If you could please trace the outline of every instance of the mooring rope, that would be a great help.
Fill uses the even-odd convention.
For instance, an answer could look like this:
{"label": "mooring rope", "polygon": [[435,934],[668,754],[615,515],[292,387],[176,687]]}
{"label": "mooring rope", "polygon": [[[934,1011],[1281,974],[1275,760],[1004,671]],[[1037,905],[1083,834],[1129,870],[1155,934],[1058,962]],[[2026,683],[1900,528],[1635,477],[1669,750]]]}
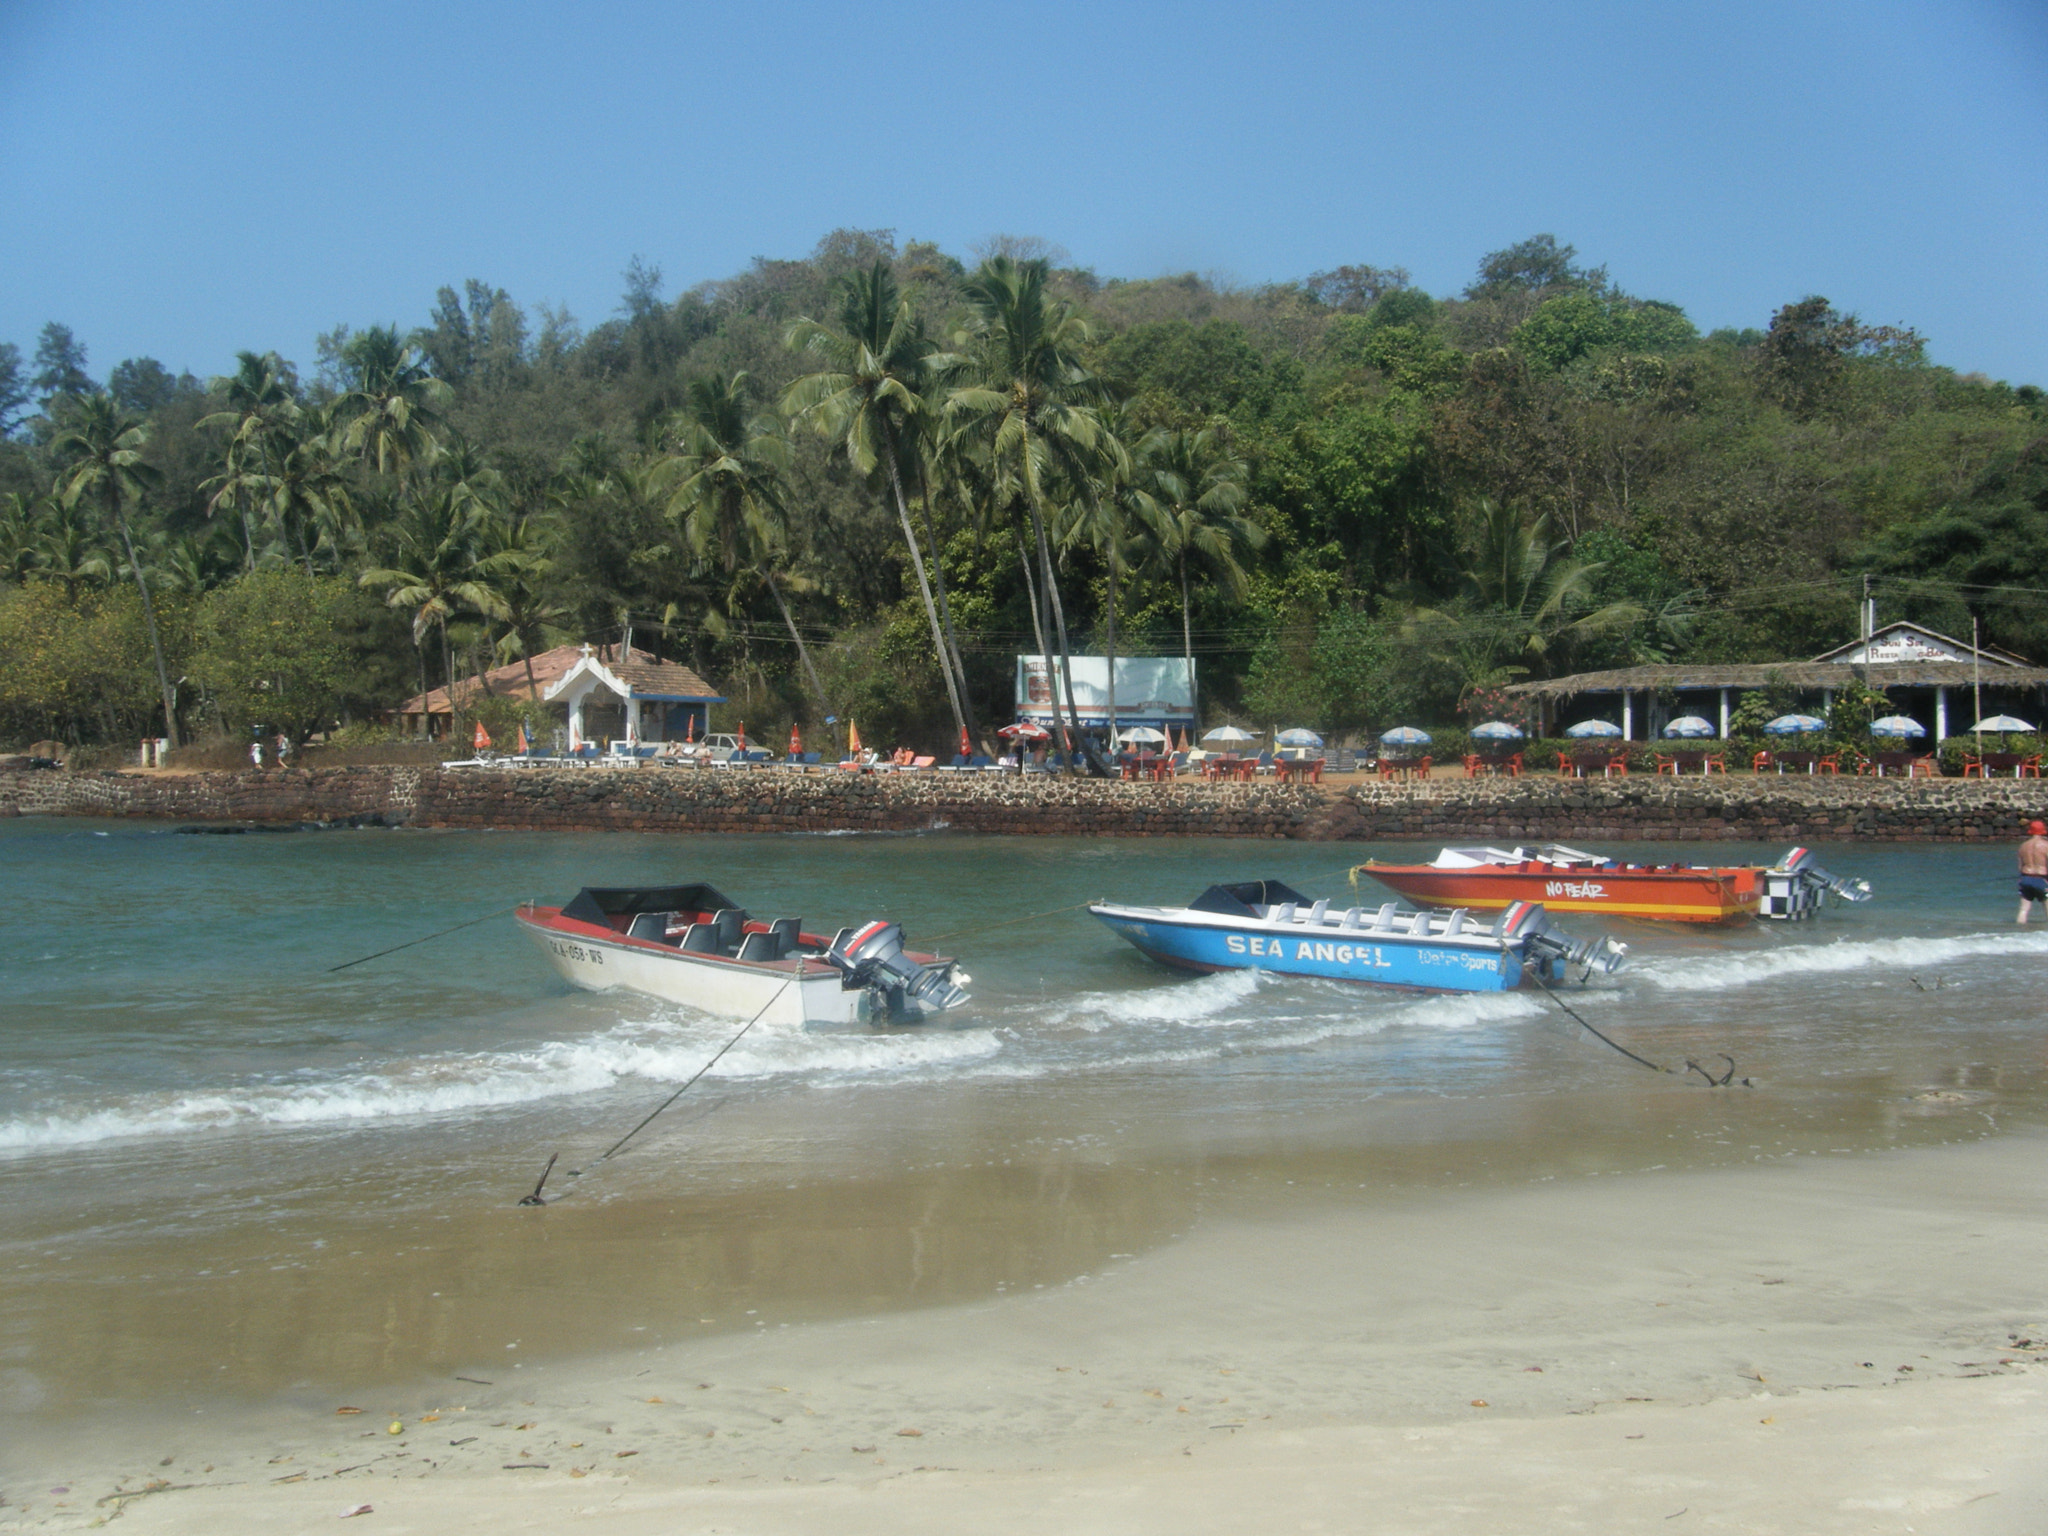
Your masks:
{"label": "mooring rope", "polygon": [[[1540,975],[1532,972],[1537,987],[1587,1032],[1620,1054],[1646,1068],[1663,1074],[1689,1077],[1691,1073],[1698,1072],[1710,1087],[1729,1087],[1735,1082],[1736,1063],[1731,1056],[1721,1054],[1720,1059],[1727,1063],[1727,1071],[1718,1078],[1689,1057],[1684,1071],[1655,1063],[1620,1044],[1594,1026],[1560,997]],[[1745,1078],[1740,1080],[1742,1086],[1754,1086]]]}
{"label": "mooring rope", "polygon": [[518,909],[518,903],[513,906],[496,909],[482,916],[447,929],[327,968],[329,973],[338,972],[396,952],[428,942],[488,921]]}
{"label": "mooring rope", "polygon": [[[642,1120],[583,1169],[571,1170],[568,1176],[574,1178],[610,1159],[693,1086],[759,1022],[800,975],[800,971],[787,978],[756,1014],[729,1039],[688,1079]],[[523,1206],[543,1206],[542,1190],[559,1154],[551,1157],[533,1191],[517,1203]]]}

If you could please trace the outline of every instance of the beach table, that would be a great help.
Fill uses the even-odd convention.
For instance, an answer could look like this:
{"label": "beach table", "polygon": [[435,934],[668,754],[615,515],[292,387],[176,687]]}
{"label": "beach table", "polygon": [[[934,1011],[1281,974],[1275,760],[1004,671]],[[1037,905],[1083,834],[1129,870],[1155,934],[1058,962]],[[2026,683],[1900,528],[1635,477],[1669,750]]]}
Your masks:
{"label": "beach table", "polygon": [[1325,761],[1321,758],[1305,760],[1281,759],[1278,764],[1279,780],[1284,783],[1300,781],[1320,783]]}

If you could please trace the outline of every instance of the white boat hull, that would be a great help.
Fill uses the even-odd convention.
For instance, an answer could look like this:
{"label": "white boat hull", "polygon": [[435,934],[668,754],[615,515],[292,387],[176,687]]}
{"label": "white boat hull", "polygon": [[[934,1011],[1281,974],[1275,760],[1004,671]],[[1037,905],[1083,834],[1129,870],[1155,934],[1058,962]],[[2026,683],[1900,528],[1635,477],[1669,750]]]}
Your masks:
{"label": "white boat hull", "polygon": [[520,922],[557,970],[571,984],[590,991],[631,991],[723,1016],[796,1026],[811,1024],[859,1024],[868,1022],[869,996],[865,988],[844,989],[840,972],[815,958],[798,957],[777,962],[745,962],[620,939],[609,940],[557,931],[522,916]]}

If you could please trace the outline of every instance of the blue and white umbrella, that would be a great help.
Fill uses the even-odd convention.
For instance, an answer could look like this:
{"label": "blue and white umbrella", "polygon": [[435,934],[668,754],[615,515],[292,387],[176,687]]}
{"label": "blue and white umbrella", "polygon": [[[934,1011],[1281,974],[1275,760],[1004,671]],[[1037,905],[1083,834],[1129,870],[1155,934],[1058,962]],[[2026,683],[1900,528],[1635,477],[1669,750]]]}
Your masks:
{"label": "blue and white umbrella", "polygon": [[1381,734],[1379,739],[1384,744],[1397,746],[1428,745],[1432,740],[1430,734],[1417,728],[1405,726],[1399,726]]}
{"label": "blue and white umbrella", "polygon": [[1703,717],[1691,715],[1672,720],[1665,726],[1662,734],[1667,738],[1708,738],[1717,735],[1717,727]]}
{"label": "blue and white umbrella", "polygon": [[1488,721],[1472,728],[1469,734],[1473,739],[1484,740],[1516,740],[1523,739],[1525,735],[1524,731],[1511,723],[1502,721]]}
{"label": "blue and white umbrella", "polygon": [[1303,728],[1293,728],[1279,733],[1275,738],[1277,744],[1289,747],[1320,747],[1324,745],[1323,740],[1316,732]]}
{"label": "blue and white umbrella", "polygon": [[1788,735],[1820,732],[1826,730],[1826,723],[1817,717],[1801,714],[1789,714],[1773,719],[1762,727],[1763,733],[1769,735]]}
{"label": "blue and white umbrella", "polygon": [[1235,726],[1226,725],[1214,728],[1204,734],[1201,739],[1206,742],[1215,741],[1230,744],[1250,742],[1255,738],[1249,733]]}
{"label": "blue and white umbrella", "polygon": [[1870,727],[1871,734],[1875,736],[1908,737],[1924,737],[1927,733],[1926,728],[1919,722],[1911,717],[1889,716],[1874,721]]}
{"label": "blue and white umbrella", "polygon": [[1574,738],[1605,737],[1620,737],[1623,733],[1618,725],[1602,719],[1593,719],[1579,722],[1567,728],[1564,735]]}
{"label": "blue and white umbrella", "polygon": [[2017,733],[2034,733],[2036,727],[2018,718],[2007,715],[1995,715],[1979,721],[1971,727],[1971,732]]}

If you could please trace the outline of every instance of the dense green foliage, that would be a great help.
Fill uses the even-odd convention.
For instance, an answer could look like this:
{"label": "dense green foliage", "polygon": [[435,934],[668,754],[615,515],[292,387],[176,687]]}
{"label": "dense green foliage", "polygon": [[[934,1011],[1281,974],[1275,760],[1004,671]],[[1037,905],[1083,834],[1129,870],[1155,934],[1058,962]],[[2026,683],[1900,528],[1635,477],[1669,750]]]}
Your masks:
{"label": "dense green foliage", "polygon": [[242,352],[236,374],[204,383],[134,358],[95,379],[82,341],[53,321],[31,350],[0,345],[0,634],[9,642],[0,734],[114,741],[166,731],[315,730],[368,717],[441,680],[568,641],[632,635],[712,678],[756,733],[850,714],[870,739],[935,747],[1008,720],[1018,651],[1192,654],[1206,714],[1354,732],[1406,717],[1444,723],[1469,694],[1521,678],[1641,661],[1801,658],[1849,637],[1866,574],[1885,618],[1907,617],[2048,659],[2048,610],[2032,583],[2048,559],[2048,406],[2041,392],[1929,365],[1913,332],[1866,326],[1815,296],[1787,302],[1763,329],[1701,336],[1677,305],[1630,296],[1546,235],[1486,256],[1464,293],[1438,300],[1396,270],[1359,265],[1254,290],[1187,277],[1107,282],[1010,241],[974,265],[883,231],[837,231],[804,260],[771,261],[669,298],[659,271],[635,260],[617,314],[587,329],[479,281],[441,290],[421,326],[341,327],[321,339],[309,374],[272,353]]}

